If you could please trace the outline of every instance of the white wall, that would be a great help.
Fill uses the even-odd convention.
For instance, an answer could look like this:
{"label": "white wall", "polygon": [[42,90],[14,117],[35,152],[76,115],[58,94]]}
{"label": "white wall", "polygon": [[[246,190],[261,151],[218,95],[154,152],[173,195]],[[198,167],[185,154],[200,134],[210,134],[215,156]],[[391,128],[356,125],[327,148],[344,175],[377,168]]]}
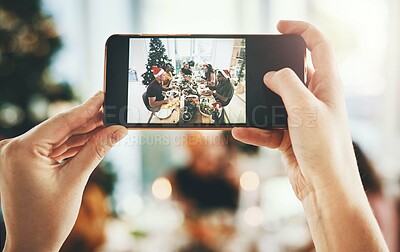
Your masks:
{"label": "white wall", "polygon": [[229,39],[218,39],[217,41],[216,39],[215,49],[215,53],[214,66],[213,64],[214,69],[225,69],[229,70],[233,51],[234,41],[235,40]]}
{"label": "white wall", "polygon": [[139,83],[144,79],[140,76],[146,71],[147,55],[147,51],[146,44],[144,39],[132,39],[130,40],[129,53],[130,54],[129,61],[129,68],[133,68],[136,69]]}

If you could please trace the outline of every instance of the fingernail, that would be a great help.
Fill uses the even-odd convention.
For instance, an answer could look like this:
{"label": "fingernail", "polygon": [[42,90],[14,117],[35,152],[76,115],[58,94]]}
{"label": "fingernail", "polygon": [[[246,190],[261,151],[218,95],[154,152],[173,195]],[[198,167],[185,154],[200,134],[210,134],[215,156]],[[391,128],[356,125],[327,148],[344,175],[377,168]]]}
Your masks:
{"label": "fingernail", "polygon": [[103,94],[103,91],[99,91],[93,96],[100,96],[98,95]]}
{"label": "fingernail", "polygon": [[114,144],[118,142],[125,137],[128,133],[128,132],[126,128],[123,128],[119,129],[113,132],[111,142],[112,140],[112,144]]}
{"label": "fingernail", "polygon": [[263,79],[264,83],[264,84],[268,84],[267,83],[272,77],[275,73],[275,71],[271,71],[269,72],[268,72],[265,74]]}

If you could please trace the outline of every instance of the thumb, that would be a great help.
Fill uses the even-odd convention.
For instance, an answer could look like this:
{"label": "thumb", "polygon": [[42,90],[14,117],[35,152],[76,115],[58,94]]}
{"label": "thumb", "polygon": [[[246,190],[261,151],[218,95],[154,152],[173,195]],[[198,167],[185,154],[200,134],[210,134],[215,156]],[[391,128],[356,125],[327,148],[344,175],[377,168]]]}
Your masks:
{"label": "thumb", "polygon": [[302,82],[298,77],[294,71],[289,68],[285,68],[276,72],[272,71],[265,74],[264,77],[264,82],[270,89],[281,97],[289,114],[290,114],[289,108],[300,107],[315,101],[315,97]]}
{"label": "thumb", "polygon": [[86,182],[90,175],[112,147],[116,143],[126,136],[128,132],[126,128],[121,126],[109,126],[111,127],[106,127],[99,131],[94,134],[90,139],[80,150],[73,158],[69,160],[65,172],[72,173],[72,176],[80,180],[84,178]]}

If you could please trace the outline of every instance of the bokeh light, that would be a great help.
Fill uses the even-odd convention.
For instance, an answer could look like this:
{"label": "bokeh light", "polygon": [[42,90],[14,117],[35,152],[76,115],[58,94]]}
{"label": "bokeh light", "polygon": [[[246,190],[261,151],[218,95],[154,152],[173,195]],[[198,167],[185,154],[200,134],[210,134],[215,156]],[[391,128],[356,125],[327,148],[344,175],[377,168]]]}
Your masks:
{"label": "bokeh light", "polygon": [[170,182],[167,178],[163,177],[159,177],[161,178],[158,178],[153,182],[152,189],[153,196],[158,199],[163,200],[169,199],[172,193],[172,187]]}
{"label": "bokeh light", "polygon": [[254,191],[258,189],[260,182],[258,174],[253,171],[247,171],[243,173],[240,178],[240,184],[243,190],[248,191]]}
{"label": "bokeh light", "polygon": [[8,128],[12,127],[24,120],[25,116],[24,111],[19,107],[13,104],[9,103],[4,103],[0,108],[0,123],[1,127]]}

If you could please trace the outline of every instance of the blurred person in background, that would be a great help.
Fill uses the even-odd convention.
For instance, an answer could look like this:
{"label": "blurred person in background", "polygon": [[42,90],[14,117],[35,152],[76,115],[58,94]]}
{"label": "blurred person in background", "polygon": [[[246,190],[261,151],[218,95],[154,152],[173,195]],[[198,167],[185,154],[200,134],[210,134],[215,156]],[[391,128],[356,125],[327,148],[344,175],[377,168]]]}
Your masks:
{"label": "blurred person in background", "polygon": [[83,197],[77,220],[72,230],[60,251],[63,252],[73,252],[77,251],[84,252],[90,252],[95,251],[99,248],[106,242],[105,229],[105,225],[106,221],[110,216],[112,209],[110,209],[110,203],[108,199],[112,194],[117,176],[112,172],[110,163],[102,162],[94,171],[90,177],[83,194]]}
{"label": "blurred person in background", "polygon": [[217,144],[211,144],[209,140],[199,132],[191,132],[188,136],[188,140],[186,146],[190,153],[191,158],[189,164],[184,168],[176,170],[171,176],[174,197],[181,204],[185,217],[185,227],[191,239],[191,243],[181,251],[220,251],[228,243],[235,231],[234,222],[234,216],[238,206],[239,188],[238,177],[234,166],[235,156],[235,152],[231,145],[232,137],[228,140],[227,134],[215,136],[219,140]]}
{"label": "blurred person in background", "polygon": [[181,251],[225,251],[235,237],[236,229],[235,224],[235,217],[239,204],[239,177],[236,165],[236,161],[239,153],[249,154],[256,154],[258,151],[258,147],[241,143],[234,139],[229,131],[224,131],[218,135],[215,135],[212,141],[197,131],[189,133],[186,145],[191,157],[189,164],[171,175],[171,179],[175,199],[179,202],[183,209],[185,216],[185,227],[191,238],[192,242]]}
{"label": "blurred person in background", "polygon": [[384,192],[382,183],[375,169],[358,144],[353,142],[353,145],[356,157],[361,180],[369,202],[387,243],[390,251],[399,251],[399,228],[400,220],[396,202],[396,200],[385,195]]}

